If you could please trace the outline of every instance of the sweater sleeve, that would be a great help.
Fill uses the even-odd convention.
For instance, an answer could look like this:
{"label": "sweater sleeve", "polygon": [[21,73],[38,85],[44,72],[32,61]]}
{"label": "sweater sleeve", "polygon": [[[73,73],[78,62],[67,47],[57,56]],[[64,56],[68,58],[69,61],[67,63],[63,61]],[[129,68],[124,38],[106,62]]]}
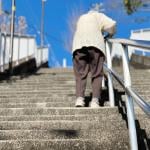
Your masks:
{"label": "sweater sleeve", "polygon": [[116,31],[116,21],[113,20],[107,16],[103,14],[102,15],[101,21],[102,27],[102,31],[108,32],[109,34],[113,35]]}

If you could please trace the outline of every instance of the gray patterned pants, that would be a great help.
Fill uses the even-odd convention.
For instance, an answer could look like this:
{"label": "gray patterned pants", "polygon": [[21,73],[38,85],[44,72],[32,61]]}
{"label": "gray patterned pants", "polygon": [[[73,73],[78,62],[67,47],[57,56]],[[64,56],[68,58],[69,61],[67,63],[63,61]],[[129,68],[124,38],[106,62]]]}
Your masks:
{"label": "gray patterned pants", "polygon": [[91,77],[92,93],[92,97],[96,98],[100,98],[102,85],[103,71],[103,65],[105,58],[104,54],[101,51],[94,47],[83,47],[83,48],[78,50],[74,52],[73,59],[73,63],[74,71],[76,82],[76,96],[79,97],[84,97],[86,87],[87,77],[89,72],[91,72]]}

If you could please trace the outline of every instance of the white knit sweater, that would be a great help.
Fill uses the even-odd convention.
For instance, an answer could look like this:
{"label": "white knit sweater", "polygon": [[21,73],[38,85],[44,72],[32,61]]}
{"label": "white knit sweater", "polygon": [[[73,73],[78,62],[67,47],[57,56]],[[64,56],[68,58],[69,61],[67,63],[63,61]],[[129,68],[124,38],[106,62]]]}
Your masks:
{"label": "white knit sweater", "polygon": [[102,13],[101,13],[94,11],[90,11],[86,14],[83,14],[79,19],[76,26],[76,30],[74,35],[72,48],[72,52],[77,51],[75,50],[80,49],[83,47],[93,46],[99,49],[105,54],[105,48],[104,39],[102,33],[103,31],[107,32],[111,34],[114,34],[115,32],[116,22],[107,16]]}

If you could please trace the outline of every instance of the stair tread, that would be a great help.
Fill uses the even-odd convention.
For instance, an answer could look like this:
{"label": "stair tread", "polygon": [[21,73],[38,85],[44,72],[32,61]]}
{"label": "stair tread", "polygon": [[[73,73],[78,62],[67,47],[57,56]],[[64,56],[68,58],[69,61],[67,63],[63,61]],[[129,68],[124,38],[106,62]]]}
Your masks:
{"label": "stair tread", "polygon": [[104,142],[97,141],[99,140],[83,139],[60,139],[62,140],[56,139],[58,140],[54,139],[56,140],[20,140],[0,141],[0,148],[3,149],[19,150],[22,149],[32,150],[34,149],[39,150],[43,149],[45,150],[49,150],[51,147],[51,150],[59,150],[63,149],[68,150],[96,150],[100,149],[101,150],[106,149],[110,149],[111,146],[113,148],[111,149],[124,150],[128,150],[129,148],[128,144],[122,140],[116,142],[113,139],[109,141],[107,140],[108,141],[101,140]]}
{"label": "stair tread", "polygon": [[[127,130],[123,129],[118,129],[118,130],[114,132],[115,131],[112,129],[103,130],[97,129],[93,129],[87,130],[89,131],[83,129],[77,130],[69,129],[71,130],[63,129],[51,129],[47,130],[0,130],[0,140],[6,140],[17,139],[15,140],[22,139],[42,139],[72,139],[87,138],[89,139],[98,138],[99,140],[103,138],[113,137],[117,135],[119,140],[123,135],[125,137],[123,138],[128,138]],[[111,134],[113,132],[115,133]]]}

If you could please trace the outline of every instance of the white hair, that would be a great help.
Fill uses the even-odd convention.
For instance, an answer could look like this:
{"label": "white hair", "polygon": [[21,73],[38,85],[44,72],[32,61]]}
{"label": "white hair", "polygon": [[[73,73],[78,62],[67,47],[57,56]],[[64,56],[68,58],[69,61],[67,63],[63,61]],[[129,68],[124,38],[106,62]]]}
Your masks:
{"label": "white hair", "polygon": [[100,12],[104,12],[105,10],[103,7],[103,3],[93,3],[90,8],[90,10]]}

